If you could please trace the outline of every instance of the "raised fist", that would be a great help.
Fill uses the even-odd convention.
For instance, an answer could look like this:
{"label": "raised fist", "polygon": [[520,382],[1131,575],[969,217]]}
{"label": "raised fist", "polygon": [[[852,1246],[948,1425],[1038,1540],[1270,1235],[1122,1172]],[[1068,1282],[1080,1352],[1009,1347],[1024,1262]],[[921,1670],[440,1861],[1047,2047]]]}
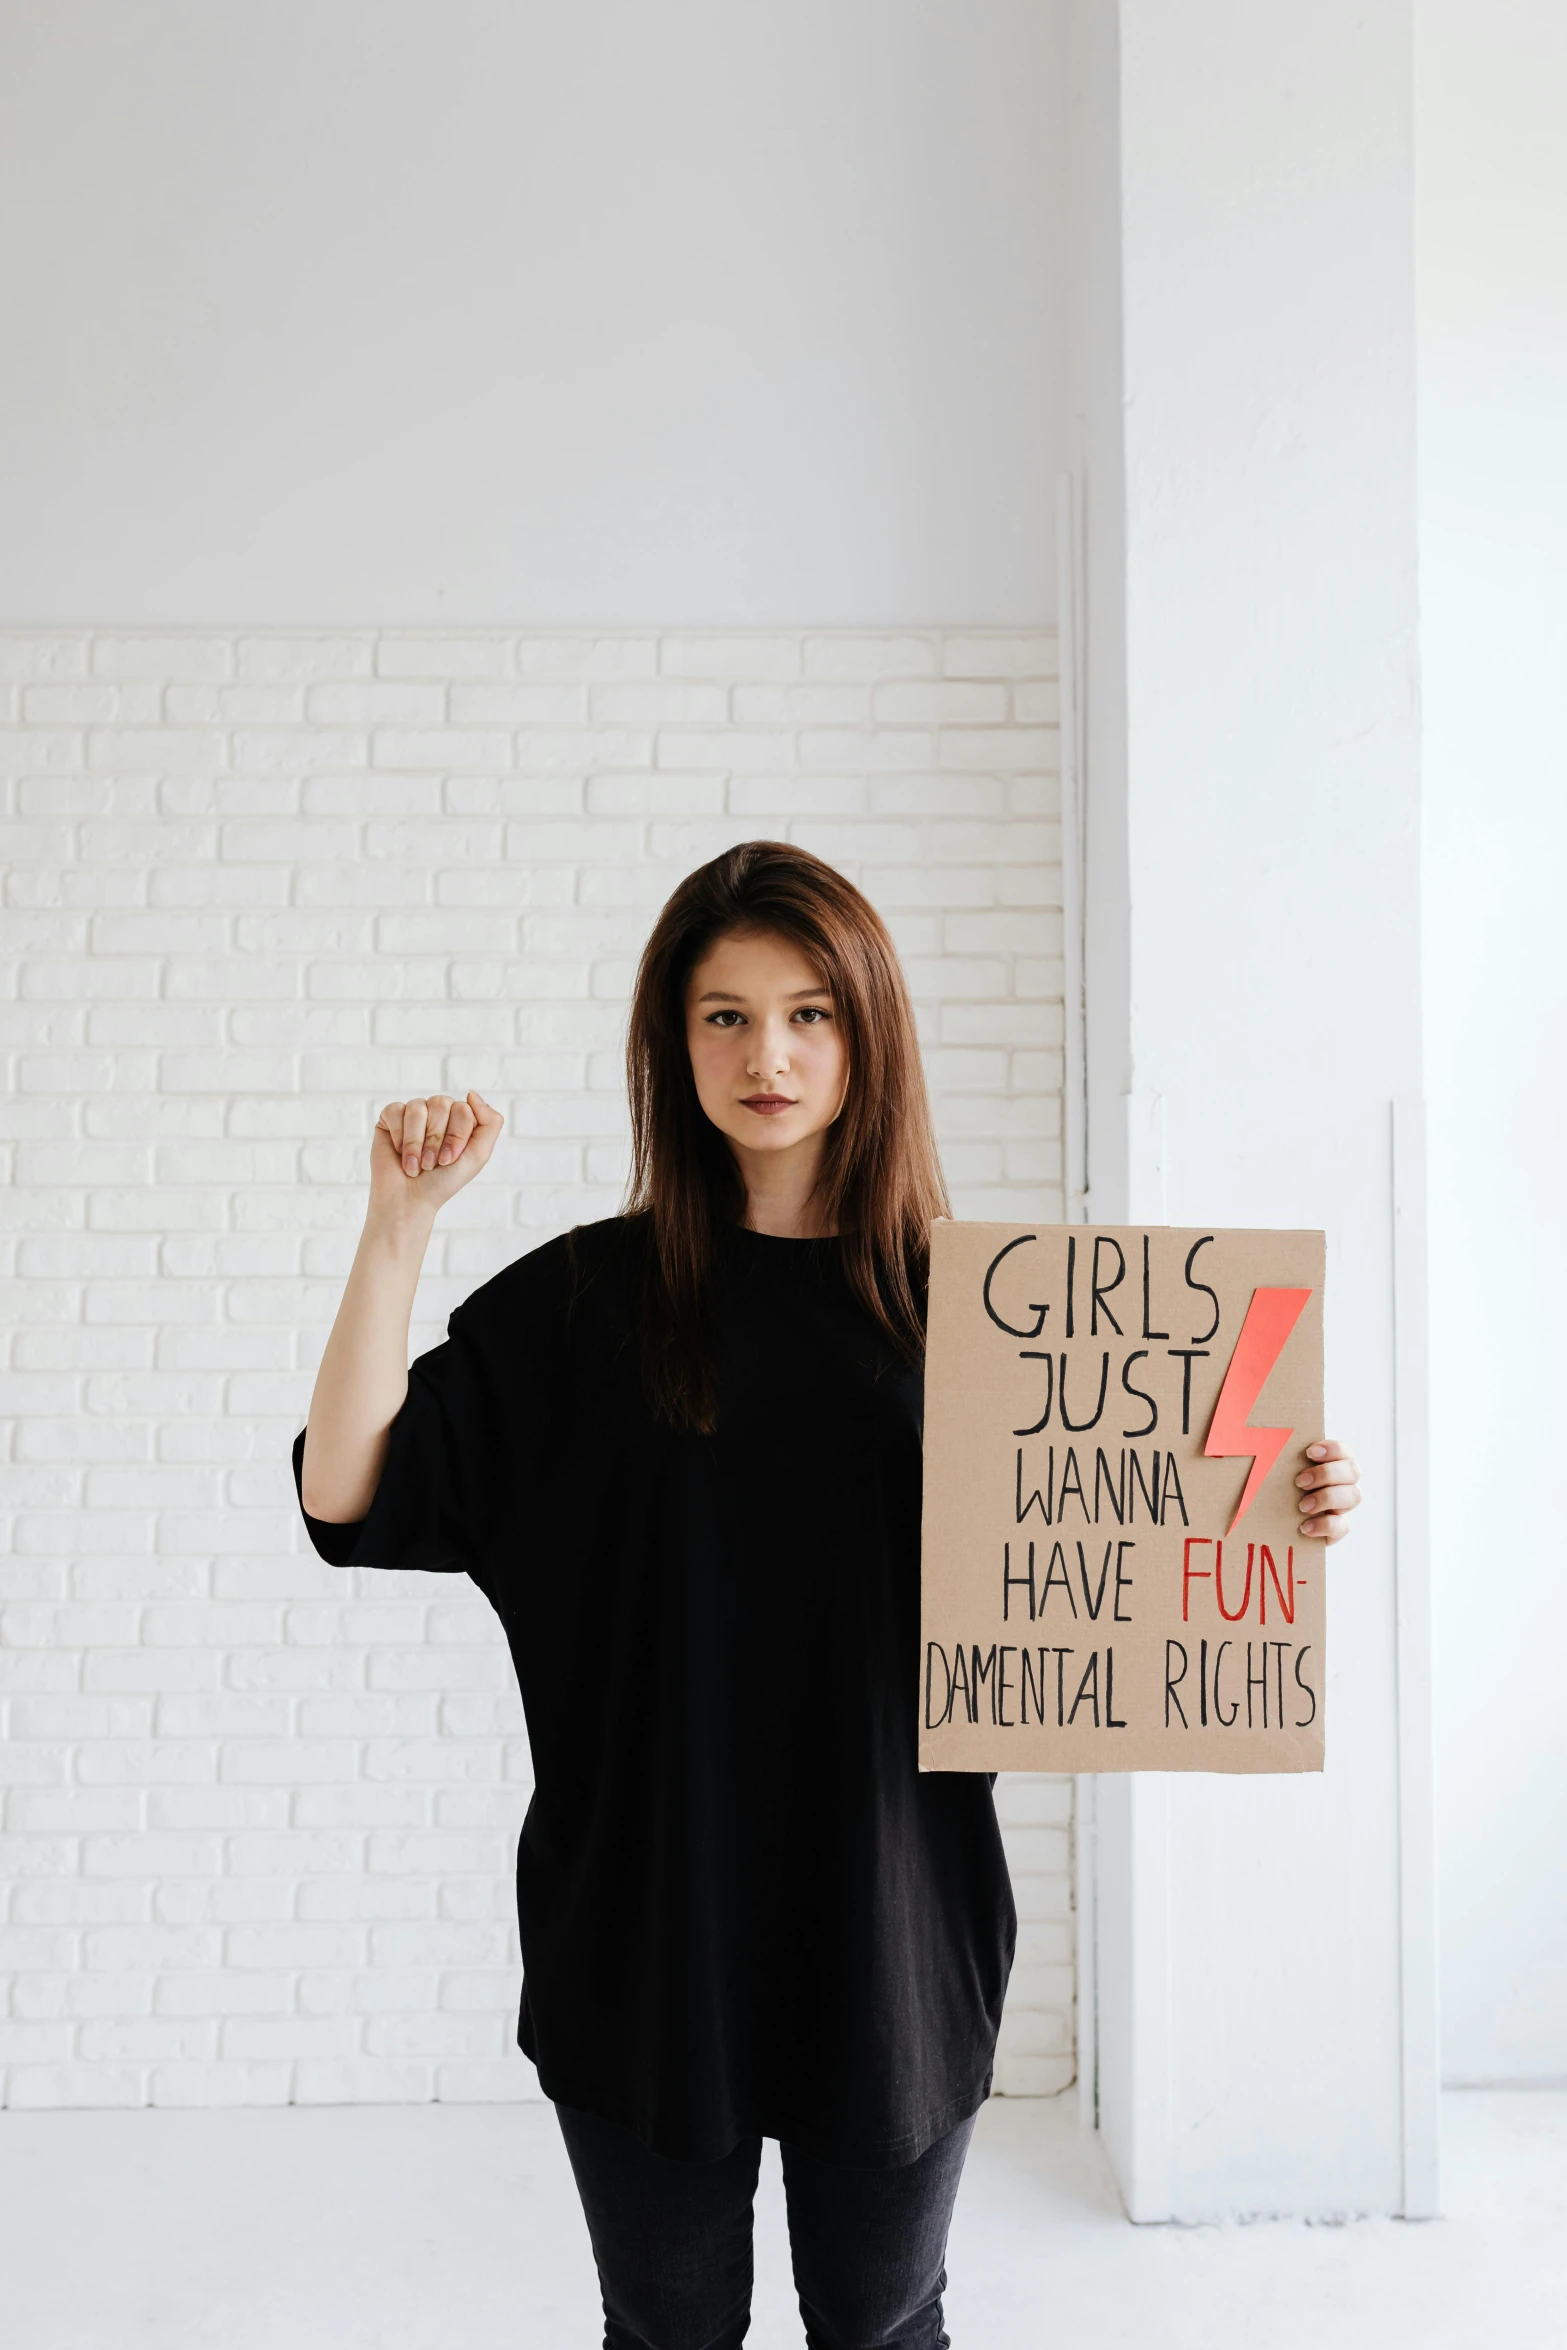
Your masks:
{"label": "raised fist", "polygon": [[505,1121],[475,1090],[461,1100],[441,1095],[385,1105],[373,1133],[371,1169],[372,1205],[402,1212],[412,1203],[439,1207],[476,1175],[489,1159]]}

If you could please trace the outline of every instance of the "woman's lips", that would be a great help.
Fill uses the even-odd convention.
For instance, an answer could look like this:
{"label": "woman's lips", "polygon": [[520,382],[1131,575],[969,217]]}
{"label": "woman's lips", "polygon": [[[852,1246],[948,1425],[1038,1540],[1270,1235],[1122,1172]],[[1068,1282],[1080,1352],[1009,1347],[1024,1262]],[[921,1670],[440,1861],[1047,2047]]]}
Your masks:
{"label": "woman's lips", "polygon": [[763,1116],[777,1114],[796,1105],[794,1098],[775,1095],[759,1095],[751,1097],[744,1097],[741,1105]]}

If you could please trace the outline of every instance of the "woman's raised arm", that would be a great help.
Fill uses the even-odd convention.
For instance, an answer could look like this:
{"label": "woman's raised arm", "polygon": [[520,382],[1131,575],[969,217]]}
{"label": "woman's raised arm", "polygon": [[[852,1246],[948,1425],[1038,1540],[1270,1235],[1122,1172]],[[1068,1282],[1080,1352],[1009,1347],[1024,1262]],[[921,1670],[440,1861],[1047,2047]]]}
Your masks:
{"label": "woman's raised arm", "polygon": [[333,1523],[355,1523],[369,1512],[385,1459],[388,1431],[406,1396],[408,1332],[416,1287],[437,1211],[487,1163],[505,1120],[475,1091],[459,1102],[443,1095],[385,1106],[372,1137],[370,1201],[352,1268],[321,1362],[313,1391],[301,1463],[301,1499],[309,1516]]}

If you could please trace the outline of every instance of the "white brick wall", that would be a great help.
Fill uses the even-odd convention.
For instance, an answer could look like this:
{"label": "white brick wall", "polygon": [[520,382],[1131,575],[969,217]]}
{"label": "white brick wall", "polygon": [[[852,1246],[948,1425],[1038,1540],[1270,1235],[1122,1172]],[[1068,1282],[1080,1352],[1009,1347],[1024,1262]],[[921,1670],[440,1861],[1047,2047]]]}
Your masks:
{"label": "white brick wall", "polygon": [[[960,1214],[1059,1215],[1060,972],[1054,641],[1030,634],[50,634],[0,632],[0,778],[6,821],[4,1049],[5,1556],[0,1624],[0,2070],[11,2105],[474,2099],[533,2094],[533,2071],[516,2052],[512,1854],[530,1767],[509,1661],[485,1603],[445,1578],[334,1573],[303,1545],[286,1461],[361,1219],[369,1124],[384,1097],[480,1085],[509,1117],[497,1161],[442,1217],[418,1305],[416,1350],[478,1281],[568,1223],[614,1211],[625,1158],[619,1046],[633,961],[655,908],[681,873],[739,837],[789,836],[821,852],[862,884],[892,922],[918,1002],[947,1168]],[[1058,2089],[1072,2077],[1069,1781],[1016,1778],[1000,1785],[1023,1925],[999,2077],[1010,2092]]]}

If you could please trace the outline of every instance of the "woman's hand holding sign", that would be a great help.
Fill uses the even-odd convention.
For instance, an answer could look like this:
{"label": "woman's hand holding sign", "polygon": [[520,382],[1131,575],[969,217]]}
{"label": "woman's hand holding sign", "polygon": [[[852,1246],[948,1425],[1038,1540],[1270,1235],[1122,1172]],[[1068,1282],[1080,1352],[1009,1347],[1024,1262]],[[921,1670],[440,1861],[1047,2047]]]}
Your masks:
{"label": "woman's hand holding sign", "polygon": [[1305,1230],[1127,1228],[946,1223],[933,1226],[924,1426],[921,1762],[926,1769],[1313,1771],[1324,1767],[1325,1549],[1345,1536],[1360,1498],[1358,1467],[1345,1445],[1322,1435],[1324,1234]]}
{"label": "woman's hand holding sign", "polygon": [[1346,1448],[1335,1440],[1324,1440],[1306,1448],[1306,1467],[1296,1476],[1296,1486],[1302,1489],[1298,1503],[1301,1513],[1300,1536],[1332,1544],[1349,1533],[1348,1515],[1361,1501],[1358,1466]]}

